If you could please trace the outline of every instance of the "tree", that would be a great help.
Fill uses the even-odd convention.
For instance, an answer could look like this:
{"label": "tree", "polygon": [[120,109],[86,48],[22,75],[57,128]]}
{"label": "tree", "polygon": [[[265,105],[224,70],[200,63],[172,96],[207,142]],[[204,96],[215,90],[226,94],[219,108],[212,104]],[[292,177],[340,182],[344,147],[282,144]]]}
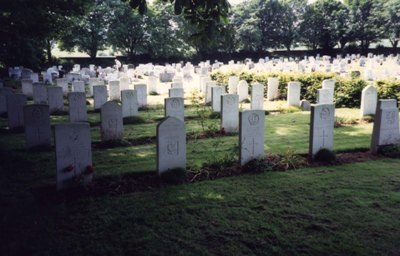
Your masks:
{"label": "tree", "polygon": [[303,16],[303,20],[300,26],[300,41],[306,45],[310,49],[314,50],[314,51],[318,48],[320,40],[322,36],[322,29],[321,29],[324,25],[324,20],[318,11],[315,4],[310,4],[312,5],[307,6],[306,10]]}
{"label": "tree", "polygon": [[391,43],[395,51],[397,50],[397,46],[400,40],[400,0],[390,0],[385,3],[385,7],[384,9],[386,10],[385,14],[387,22],[385,26],[386,30],[385,31],[385,35]]}
{"label": "tree", "polygon": [[277,0],[272,0],[266,1],[260,0],[258,3],[258,9],[257,16],[259,20],[258,27],[261,32],[261,40],[263,49],[267,50],[269,48],[275,48],[279,47],[280,35],[281,18],[284,12],[282,4]]}

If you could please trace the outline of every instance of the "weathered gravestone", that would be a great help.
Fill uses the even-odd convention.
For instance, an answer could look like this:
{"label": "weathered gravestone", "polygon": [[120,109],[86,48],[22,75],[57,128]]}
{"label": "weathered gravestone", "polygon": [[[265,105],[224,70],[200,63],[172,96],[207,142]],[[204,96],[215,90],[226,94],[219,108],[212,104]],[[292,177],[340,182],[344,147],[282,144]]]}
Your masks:
{"label": "weathered gravestone", "polygon": [[248,99],[248,84],[245,80],[241,80],[241,82],[240,80],[238,85],[237,89],[238,87],[239,102],[241,102],[247,99]]}
{"label": "weathered gravestone", "polygon": [[69,93],[68,81],[67,78],[57,78],[56,81],[56,85],[62,87],[63,94],[66,95]]}
{"label": "weathered gravestone", "polygon": [[317,104],[333,104],[333,90],[329,89],[318,89],[317,92]]}
{"label": "weathered gravestone", "polygon": [[333,142],[334,120],[334,115],[335,109],[333,104],[312,104],[311,107],[310,137],[309,146],[309,154],[312,159],[319,150],[324,149],[333,150]]}
{"label": "weathered gravestone", "polygon": [[87,120],[87,110],[85,93],[81,92],[72,92],[68,94],[69,110],[69,121],[72,122],[86,122]]}
{"label": "weathered gravestone", "polygon": [[103,104],[107,102],[108,96],[107,86],[103,85],[97,85],[93,86],[93,93],[94,105],[94,109],[96,110],[100,109]]}
{"label": "weathered gravestone", "polygon": [[135,83],[134,88],[137,92],[138,103],[139,107],[143,107],[147,105],[147,88],[146,84],[136,84]]}
{"label": "weathered gravestone", "polygon": [[122,114],[123,118],[128,117],[138,116],[138,99],[136,90],[129,89],[127,90],[122,90],[121,92],[122,106]]}
{"label": "weathered gravestone", "polygon": [[395,144],[400,143],[399,124],[399,113],[396,100],[392,99],[386,100],[379,100],[378,102],[374,119],[373,131],[372,133],[371,148],[372,152],[376,153],[379,147],[380,146]]}
{"label": "weathered gravestone", "polygon": [[62,87],[58,86],[51,86],[47,88],[48,102],[49,108],[49,112],[52,113],[59,112],[64,110],[64,103]]}
{"label": "weathered gravestone", "polygon": [[118,80],[111,80],[108,85],[109,89],[109,96],[110,100],[120,100],[121,95],[120,90],[120,85]]}
{"label": "weathered gravestone", "polygon": [[227,94],[222,96],[221,97],[221,129],[224,129],[226,133],[227,132],[236,132],[238,131],[239,121],[239,96],[235,94],[235,95],[231,94]]}
{"label": "weathered gravestone", "polygon": [[164,99],[165,109],[165,117],[171,116],[169,117],[174,117],[182,121],[184,121],[184,102],[183,98],[166,98]]}
{"label": "weathered gravestone", "polygon": [[180,98],[184,98],[184,92],[183,88],[173,88],[169,89],[169,98],[177,97]]}
{"label": "weathered gravestone", "polygon": [[212,100],[212,108],[213,112],[217,112],[220,113],[221,111],[221,97],[224,93],[225,95],[225,87],[221,86],[215,86],[211,88]]}
{"label": "weathered gravestone", "polygon": [[250,110],[248,111],[244,111],[240,113],[239,122],[240,122],[239,129],[239,134],[240,150],[239,154],[240,164],[243,165],[254,159],[262,158],[264,155],[264,134],[265,112],[262,110]]}
{"label": "weathered gravestone", "polygon": [[85,92],[85,83],[83,81],[79,81],[75,80],[77,81],[72,81],[72,92]]}
{"label": "weathered gravestone", "polygon": [[101,135],[102,141],[121,140],[123,137],[123,127],[122,108],[120,104],[114,101],[109,101],[102,105],[101,110]]}
{"label": "weathered gravestone", "polygon": [[8,119],[8,123],[9,129],[14,129],[21,128],[24,126],[24,122],[23,107],[26,103],[27,101],[26,95],[22,94],[8,94],[7,96],[6,94],[7,107]]}
{"label": "weathered gravestone", "polygon": [[172,169],[179,168],[186,169],[186,136],[185,125],[183,121],[173,117],[168,117],[157,125],[157,170],[159,175],[163,174],[162,173]]}
{"label": "weathered gravestone", "polygon": [[375,115],[376,108],[378,99],[378,92],[376,88],[372,85],[369,85],[362,90],[361,103],[360,109],[361,115],[361,117],[368,115]]}
{"label": "weathered gravestone", "polygon": [[304,111],[310,111],[311,109],[311,103],[309,101],[305,100],[301,100],[300,103],[300,108]]}
{"label": "weathered gravestone", "polygon": [[41,83],[34,83],[33,86],[33,102],[36,104],[47,104],[47,87],[45,84]]}
{"label": "weathered gravestone", "polygon": [[56,169],[57,173],[56,177],[57,183],[57,190],[65,189],[80,184],[86,185],[90,183],[92,179],[94,169],[92,163],[91,141],[90,128],[89,123],[72,123],[68,124],[61,124],[55,125],[55,137],[56,159]]}
{"label": "weathered gravestone", "polygon": [[12,93],[12,89],[7,87],[2,87],[4,88],[0,88],[0,115],[7,113],[7,95],[13,94]]}
{"label": "weathered gravestone", "polygon": [[33,104],[31,105],[25,105],[23,108],[24,117],[25,133],[26,145],[27,149],[39,146],[51,146],[51,136],[50,119],[49,106],[44,104]]}
{"label": "weathered gravestone", "polygon": [[22,79],[21,82],[22,89],[22,93],[26,95],[26,96],[30,98],[33,97],[33,81],[30,79]]}
{"label": "weathered gravestone", "polygon": [[239,83],[239,78],[236,76],[230,76],[228,82],[228,90],[229,94],[237,94],[237,87]]}
{"label": "weathered gravestone", "polygon": [[279,79],[275,77],[270,77],[272,78],[268,78],[267,83],[267,97],[268,101],[271,101],[277,99],[279,96]]}
{"label": "weathered gravestone", "polygon": [[251,90],[251,110],[263,110],[264,108],[264,85],[259,83],[256,83],[252,85]]}
{"label": "weathered gravestone", "polygon": [[288,106],[294,106],[298,107],[300,103],[300,96],[301,86],[300,82],[289,82],[288,85],[287,102]]}

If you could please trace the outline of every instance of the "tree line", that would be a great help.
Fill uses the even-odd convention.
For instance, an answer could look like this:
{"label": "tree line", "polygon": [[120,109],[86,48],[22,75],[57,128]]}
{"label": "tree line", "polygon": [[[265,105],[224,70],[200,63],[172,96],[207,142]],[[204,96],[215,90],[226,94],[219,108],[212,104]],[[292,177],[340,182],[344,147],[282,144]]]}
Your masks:
{"label": "tree line", "polygon": [[145,54],[153,58],[178,58],[187,59],[196,56],[209,56],[217,53],[224,54],[265,52],[282,48],[290,51],[299,46],[304,46],[311,50],[322,50],[328,53],[334,49],[367,52],[371,44],[387,38],[396,53],[400,35],[400,0],[318,0],[310,4],[305,0],[248,0],[238,5],[230,6],[227,0],[158,0],[148,3],[144,0],[4,0],[1,4],[0,28],[0,67],[19,65],[35,67],[53,62],[52,49],[56,43],[63,50],[69,51],[78,50],[88,54],[93,60],[101,49],[111,48],[127,57],[128,61],[133,61],[136,56]]}

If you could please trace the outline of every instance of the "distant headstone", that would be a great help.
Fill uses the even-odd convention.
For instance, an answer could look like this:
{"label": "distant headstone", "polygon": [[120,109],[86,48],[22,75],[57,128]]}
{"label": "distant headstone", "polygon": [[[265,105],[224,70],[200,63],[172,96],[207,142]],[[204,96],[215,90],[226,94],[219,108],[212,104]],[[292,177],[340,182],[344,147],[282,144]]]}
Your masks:
{"label": "distant headstone", "polygon": [[264,85],[259,83],[256,83],[251,86],[251,110],[263,110],[264,108]]}
{"label": "distant headstone", "polygon": [[215,86],[211,88],[212,100],[212,108],[213,112],[217,112],[220,113],[221,111],[221,97],[224,93],[225,95],[225,87],[221,86]]}
{"label": "distant headstone", "polygon": [[320,104],[333,104],[333,90],[329,89],[318,89],[317,92],[317,103]]}
{"label": "distant headstone", "polygon": [[157,80],[158,80],[156,76],[149,76],[147,80],[147,87],[148,93],[157,93]]}
{"label": "distant headstone", "polygon": [[169,97],[171,98],[175,97],[184,98],[184,92],[183,88],[170,88],[169,91]]}
{"label": "distant headstone", "polygon": [[288,106],[294,106],[298,107],[300,103],[300,98],[301,86],[300,82],[289,82],[288,85],[287,102]]}
{"label": "distant headstone", "polygon": [[372,152],[377,152],[379,146],[395,144],[400,144],[399,115],[399,111],[397,107],[397,102],[393,99],[389,99],[387,100],[379,100],[377,106],[374,121],[372,136],[371,144],[371,148]]}
{"label": "distant headstone", "polygon": [[183,83],[181,82],[172,82],[171,84],[171,88],[182,88],[183,90]]}
{"label": "distant headstone", "polygon": [[24,126],[24,121],[23,108],[27,101],[26,95],[22,94],[8,94],[7,96],[6,94],[7,105],[8,121],[8,125],[9,129],[13,129],[20,128]]}
{"label": "distant headstone", "polygon": [[114,101],[109,101],[102,105],[101,110],[101,133],[102,141],[119,140],[123,139],[123,127],[122,108],[120,104]]}
{"label": "distant headstone", "polygon": [[238,87],[239,102],[243,102],[241,101],[248,99],[249,94],[248,87],[248,83],[244,80],[240,80],[239,83],[237,89]]}
{"label": "distant headstone", "polygon": [[68,82],[67,78],[57,78],[56,81],[56,85],[62,87],[63,93],[65,95],[67,95],[69,92]]}
{"label": "distant headstone", "polygon": [[81,92],[72,92],[68,94],[69,110],[69,121],[72,122],[86,122],[87,120],[87,110],[85,93]]}
{"label": "distant headstone", "polygon": [[93,171],[91,145],[90,127],[88,123],[71,123],[69,124],[61,124],[55,125],[55,137],[56,159],[56,163],[57,173],[56,177],[57,183],[57,190],[60,190],[72,187],[78,182],[80,182],[84,185],[88,184],[92,181]]}
{"label": "distant headstone", "polygon": [[166,171],[177,168],[181,168],[186,169],[186,136],[185,125],[183,121],[173,117],[168,117],[157,125],[157,170],[159,175]]}
{"label": "distant headstone", "polygon": [[119,81],[120,83],[120,89],[121,91],[123,90],[127,90],[131,88],[129,88],[130,84],[130,79],[127,77],[121,77]]}
{"label": "distant headstone", "polygon": [[138,116],[138,99],[136,90],[129,89],[127,90],[122,90],[121,92],[122,106],[122,116],[123,118],[128,117]]}
{"label": "distant headstone", "polygon": [[31,73],[30,75],[30,79],[31,79],[33,83],[35,83],[39,82],[39,74],[37,73]]}
{"label": "distant headstone", "polygon": [[85,83],[82,81],[75,80],[77,81],[72,81],[72,92],[85,92]]}
{"label": "distant headstone", "polygon": [[208,81],[206,82],[205,97],[205,103],[208,104],[206,103],[211,103],[212,99],[212,93],[211,88],[217,86],[216,81]]}
{"label": "distant headstone", "polygon": [[236,76],[230,76],[228,82],[228,90],[229,94],[237,94],[237,87],[239,83],[239,78]]}
{"label": "distant headstone", "polygon": [[139,107],[143,107],[147,105],[147,88],[146,84],[136,84],[135,83],[134,88],[137,92],[138,103]]}
{"label": "distant headstone", "polygon": [[22,93],[26,95],[26,96],[31,98],[32,96],[33,98],[33,81],[30,79],[22,79],[21,82],[22,89]]}
{"label": "distant headstone", "polygon": [[264,157],[264,134],[265,112],[262,110],[251,110],[247,111],[240,112],[239,122],[240,120],[239,133],[240,150],[239,154],[240,164],[243,165],[254,159],[256,159]]}
{"label": "distant headstone", "polygon": [[118,80],[113,80],[109,81],[109,86],[108,84],[109,90],[109,96],[110,100],[119,100],[121,99],[120,90],[120,85]]}
{"label": "distant headstone", "polygon": [[165,107],[165,117],[171,116],[169,117],[174,117],[182,121],[184,121],[184,103],[183,98],[166,98],[164,99]]}
{"label": "distant headstone", "polygon": [[96,110],[100,109],[103,104],[107,102],[108,97],[107,86],[103,85],[97,85],[93,86],[93,93],[94,105],[94,109]]}
{"label": "distant headstone", "polygon": [[49,106],[44,104],[33,104],[31,105],[26,105],[23,107],[24,119],[25,131],[26,147],[31,148],[39,146],[51,146],[51,132],[50,123]]}
{"label": "distant headstone", "polygon": [[49,86],[47,89],[48,100],[49,110],[50,114],[57,112],[63,111],[64,107],[64,103],[62,87],[58,86]]}
{"label": "distant headstone", "polygon": [[235,94],[228,94],[221,96],[221,130],[222,128],[227,132],[236,132],[238,131],[239,121],[239,96]]}
{"label": "distant headstone", "polygon": [[2,88],[0,88],[0,115],[6,113],[7,113],[7,95],[13,94],[11,88],[5,87]]}
{"label": "distant headstone", "polygon": [[35,104],[47,104],[47,87],[45,84],[41,83],[34,83],[33,86],[33,100]]}
{"label": "distant headstone", "polygon": [[319,150],[324,149],[333,150],[333,143],[334,117],[334,113],[335,109],[333,104],[312,104],[311,107],[310,138],[309,147],[309,154],[312,158]]}
{"label": "distant headstone", "polygon": [[300,108],[304,111],[310,111],[311,109],[311,103],[307,100],[301,100],[300,103]]}
{"label": "distant headstone", "polygon": [[360,109],[361,113],[361,117],[368,115],[375,115],[376,108],[378,100],[378,93],[377,89],[373,85],[369,85],[362,90],[361,103]]}
{"label": "distant headstone", "polygon": [[95,86],[100,85],[104,85],[104,81],[100,78],[89,78],[89,82],[88,80],[89,86],[89,96],[93,96],[94,93],[93,88]]}
{"label": "distant headstone", "polygon": [[270,77],[269,79],[268,77],[267,88],[267,97],[268,101],[271,101],[277,99],[279,96],[279,79],[275,77]]}

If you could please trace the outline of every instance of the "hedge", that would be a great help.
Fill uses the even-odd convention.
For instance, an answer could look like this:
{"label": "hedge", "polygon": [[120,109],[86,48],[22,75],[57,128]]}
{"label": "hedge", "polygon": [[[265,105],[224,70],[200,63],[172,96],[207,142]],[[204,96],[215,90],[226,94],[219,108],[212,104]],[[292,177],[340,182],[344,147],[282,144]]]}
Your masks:
{"label": "hedge", "polygon": [[[368,85],[368,82],[358,77],[341,77],[334,73],[322,73],[318,72],[312,73],[288,73],[264,72],[260,73],[242,72],[224,72],[216,71],[211,74],[212,79],[217,81],[218,84],[225,85],[227,88],[229,76],[237,76],[241,80],[246,80],[250,85],[256,82],[264,84],[265,87],[267,86],[267,81],[269,77],[277,77],[279,80],[279,85],[280,99],[287,99],[287,85],[289,81],[299,81],[301,84],[301,93],[302,99],[305,99],[311,102],[316,102],[317,89],[322,88],[322,81],[326,79],[336,79],[335,90],[335,102],[337,107],[359,107],[361,102],[361,95],[362,89]],[[400,81],[392,81],[380,80],[375,82],[375,86],[377,86],[379,98],[384,99],[397,99],[400,103]],[[265,93],[267,92],[266,88]]]}

